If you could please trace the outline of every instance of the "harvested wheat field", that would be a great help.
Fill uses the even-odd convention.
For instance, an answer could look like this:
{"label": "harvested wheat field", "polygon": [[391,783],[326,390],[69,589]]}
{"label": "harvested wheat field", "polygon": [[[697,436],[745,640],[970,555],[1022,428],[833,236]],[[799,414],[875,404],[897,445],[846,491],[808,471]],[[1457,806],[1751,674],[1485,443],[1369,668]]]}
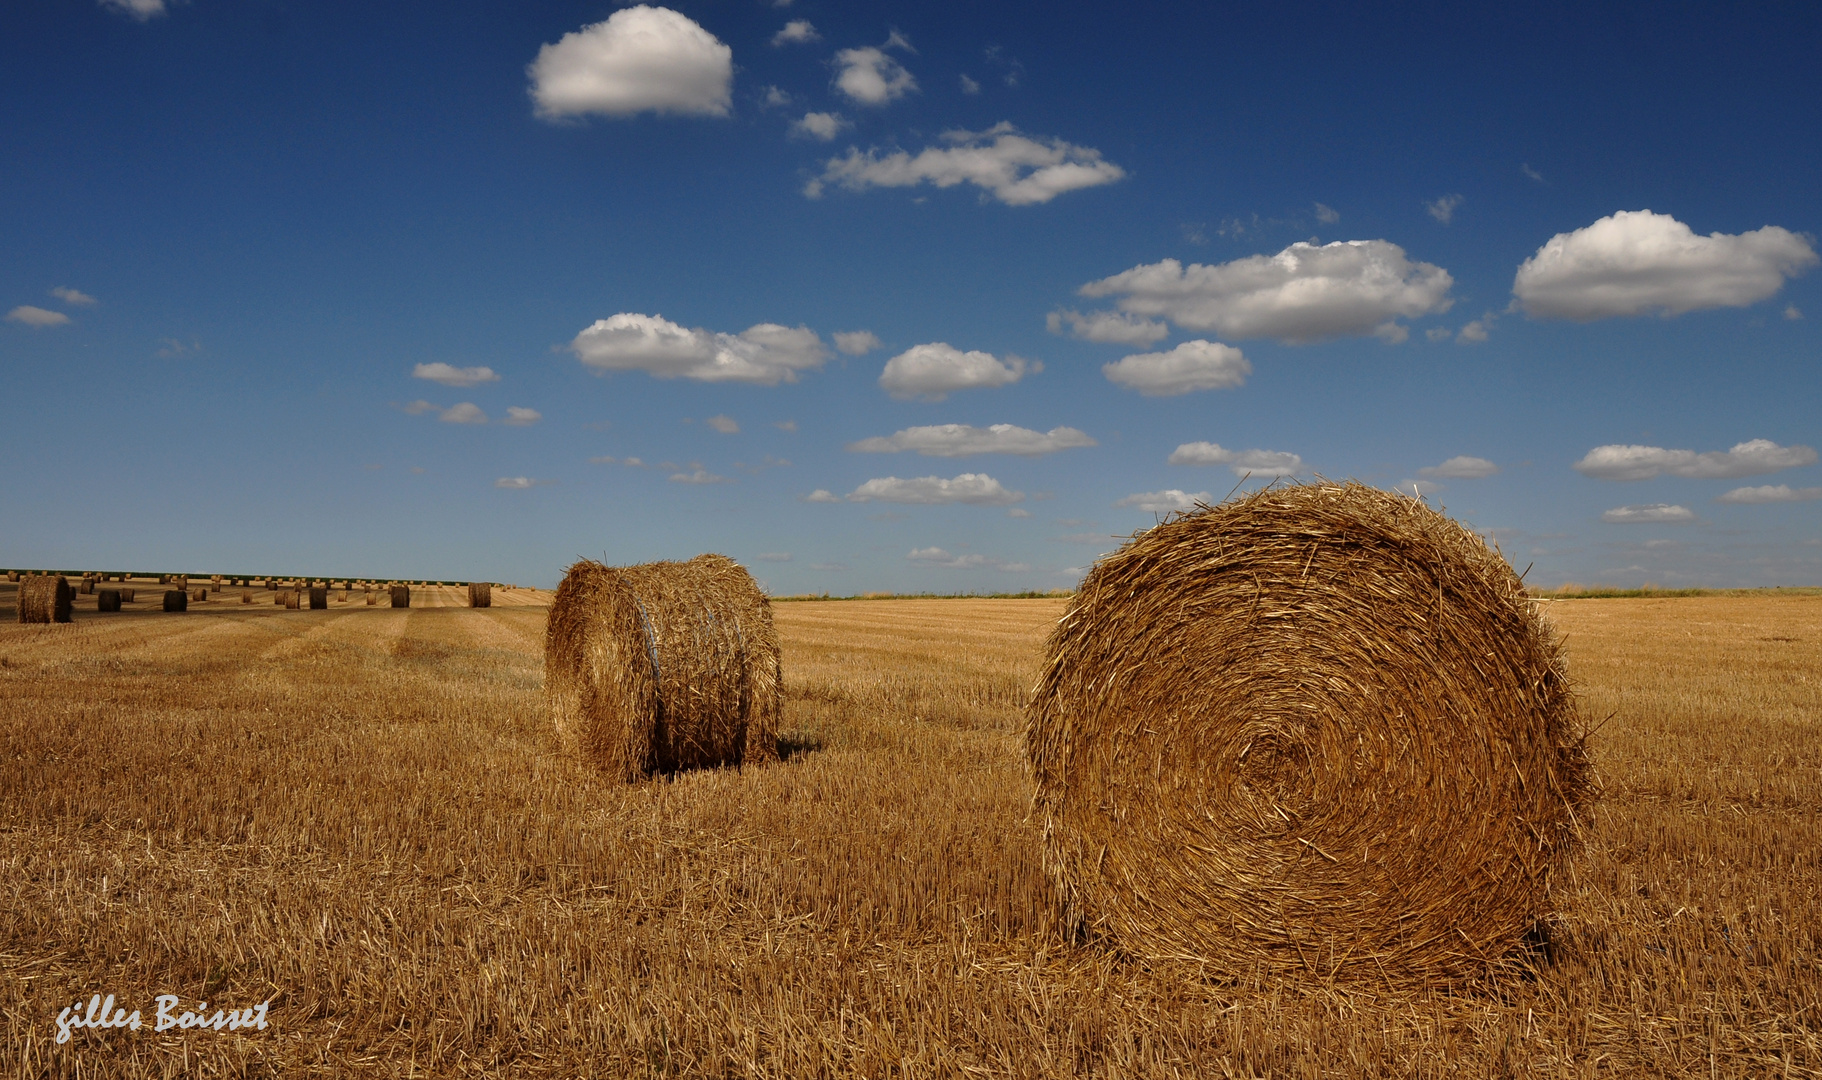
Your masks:
{"label": "harvested wheat field", "polygon": [[[416,587],[410,608],[358,605],[317,612],[238,602],[237,587],[181,616],[136,609],[102,613],[82,595],[70,626],[14,623],[14,585],[0,591],[0,1072],[22,1076],[1436,1076],[1815,1076],[1822,1072],[1822,596],[1778,594],[1550,602],[1585,714],[1598,728],[1588,747],[1603,788],[1584,846],[1557,882],[1550,941],[1524,970],[1460,990],[1388,993],[1288,979],[1222,981],[1193,966],[1067,943],[1044,871],[1023,748],[1023,706],[1061,600],[901,600],[775,603],[784,677],[779,764],[679,773],[673,781],[614,783],[562,752],[541,699],[546,593],[499,589],[481,610],[458,588]],[[151,1016],[159,993],[228,1009],[270,1001],[267,1031],[77,1030],[55,1042],[58,1011],[100,992]]]}

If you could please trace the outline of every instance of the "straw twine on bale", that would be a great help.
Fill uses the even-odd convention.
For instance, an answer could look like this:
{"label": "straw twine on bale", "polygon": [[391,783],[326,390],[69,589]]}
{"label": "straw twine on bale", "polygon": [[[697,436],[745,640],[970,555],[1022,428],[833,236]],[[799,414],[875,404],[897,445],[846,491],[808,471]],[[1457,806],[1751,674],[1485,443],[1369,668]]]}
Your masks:
{"label": "straw twine on bale", "polygon": [[768,601],[745,569],[725,556],[704,554],[685,563],[667,562],[612,568],[585,559],[570,567],[549,610],[546,638],[546,697],[561,742],[607,776],[628,781],[683,768],[776,761],[780,682],[779,643]]}
{"label": "straw twine on bale", "polygon": [[178,589],[164,591],[162,608],[163,612],[183,612],[187,611],[189,595],[185,590]]}
{"label": "straw twine on bale", "polygon": [[475,608],[487,608],[491,606],[491,583],[476,582],[468,584],[468,596],[470,607]]}
{"label": "straw twine on bale", "polygon": [[97,610],[103,612],[117,612],[121,610],[121,599],[120,590],[112,589],[102,589],[97,594]]}
{"label": "straw twine on bale", "polygon": [[393,608],[408,608],[410,604],[410,587],[406,585],[392,585],[390,589],[390,603]]}
{"label": "straw twine on bale", "polygon": [[17,595],[17,615],[19,623],[32,624],[67,623],[72,622],[73,593],[67,579],[60,575],[25,574],[21,579]]}
{"label": "straw twine on bale", "polygon": [[1054,630],[1027,715],[1026,751],[1035,776],[1047,863],[1072,933],[1106,936],[1132,955],[1193,960],[1218,973],[1302,973],[1322,979],[1448,984],[1470,979],[1516,951],[1549,911],[1552,878],[1573,852],[1593,785],[1560,645],[1506,562],[1472,533],[1417,501],[1355,484],[1280,486],[1165,521],[1098,562]]}
{"label": "straw twine on bale", "polygon": [[328,587],[313,585],[308,588],[308,606],[310,610],[325,610],[328,605]]}

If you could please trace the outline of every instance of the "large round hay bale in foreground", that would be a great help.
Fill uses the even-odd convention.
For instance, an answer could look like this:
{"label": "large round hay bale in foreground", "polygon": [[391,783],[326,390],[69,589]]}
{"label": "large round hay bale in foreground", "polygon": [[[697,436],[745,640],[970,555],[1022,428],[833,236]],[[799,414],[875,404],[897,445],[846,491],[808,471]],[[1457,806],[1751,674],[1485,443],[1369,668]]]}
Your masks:
{"label": "large round hay bale in foreground", "polygon": [[187,611],[189,596],[188,592],[182,589],[172,589],[164,592],[162,608],[163,612],[183,612]]}
{"label": "large round hay bale in foreground", "polygon": [[26,624],[68,623],[72,621],[73,593],[67,579],[61,575],[37,574],[25,574],[20,580],[16,604],[18,622]]}
{"label": "large round hay bale in foreground", "polygon": [[1139,957],[1192,960],[1225,975],[1304,973],[1317,979],[1441,985],[1469,980],[1515,952],[1549,912],[1552,879],[1573,851],[1592,782],[1560,646],[1507,563],[1471,532],[1415,500],[1355,484],[1280,485],[1158,524],[1096,563],[1053,632],[1028,714],[1026,741],[1043,829],[1046,862],[1073,932],[1104,936]]}
{"label": "large round hay bale in foreground", "polygon": [[481,582],[476,582],[468,584],[468,595],[470,608],[487,608],[491,606],[491,583]]}
{"label": "large round hay bale in foreground", "polygon": [[328,605],[328,587],[321,585],[311,585],[308,590],[308,606],[310,610],[326,610]]}
{"label": "large round hay bale in foreground", "polygon": [[777,759],[777,724],[781,683],[778,640],[768,600],[745,569],[722,555],[705,554],[686,562],[663,562],[612,568],[587,559],[571,566],[557,592],[548,615],[545,654],[545,694],[561,742],[607,776],[628,781],[685,768],[765,763]]}

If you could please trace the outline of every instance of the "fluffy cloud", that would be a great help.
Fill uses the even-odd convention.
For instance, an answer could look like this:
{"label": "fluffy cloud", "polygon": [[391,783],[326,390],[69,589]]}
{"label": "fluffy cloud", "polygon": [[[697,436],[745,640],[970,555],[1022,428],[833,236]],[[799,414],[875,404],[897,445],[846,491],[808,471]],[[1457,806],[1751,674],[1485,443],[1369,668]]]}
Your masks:
{"label": "fluffy cloud", "polygon": [[1318,221],[1324,224],[1333,224],[1338,223],[1341,217],[1338,211],[1320,202],[1315,202],[1314,211]]}
{"label": "fluffy cloud", "polygon": [[1167,461],[1173,465],[1226,465],[1235,475],[1290,476],[1303,471],[1304,463],[1298,454],[1257,449],[1239,451],[1227,450],[1216,444],[1204,441],[1178,445]]}
{"label": "fluffy cloud", "polygon": [[877,47],[840,50],[834,58],[840,69],[835,81],[836,89],[860,105],[883,106],[917,89],[915,78],[896,60]]}
{"label": "fluffy cloud", "polygon": [[1085,341],[1141,346],[1148,346],[1169,335],[1169,329],[1164,323],[1118,312],[1097,311],[1084,315],[1071,309],[1060,309],[1049,313],[1046,319],[1047,330],[1054,334],[1062,334],[1067,324],[1069,335]]}
{"label": "fluffy cloud", "polygon": [[706,382],[742,382],[769,385],[796,381],[798,371],[822,366],[828,355],[818,335],[804,327],[792,328],[770,323],[758,324],[737,335],[685,328],[658,316],[623,313],[596,322],[577,335],[570,347],[580,360],[598,374],[616,371],[642,370],[658,378],[685,378]]}
{"label": "fluffy cloud", "polygon": [[1720,503],[1745,505],[1788,502],[1814,501],[1822,498],[1822,486],[1796,489],[1781,484],[1735,488],[1717,497],[1715,501]]}
{"label": "fluffy cloud", "polygon": [[814,503],[838,503],[842,501],[840,497],[835,495],[827,489],[817,489],[803,497],[803,501]]}
{"label": "fluffy cloud", "polygon": [[1529,315],[1582,321],[1655,312],[1665,316],[1718,307],[1743,307],[1778,293],[1785,279],[1817,263],[1818,256],[1808,239],[1775,225],[1736,235],[1715,233],[1703,238],[1672,216],[1643,211],[1621,211],[1574,232],[1555,235],[1518,268],[1512,291]]}
{"label": "fluffy cloud", "polygon": [[978,569],[987,568],[1015,572],[1021,572],[1030,570],[1029,564],[1002,561],[978,554],[953,555],[941,547],[933,547],[914,549],[906,555],[907,560],[924,567],[952,569]]}
{"label": "fluffy cloud", "polygon": [[1161,491],[1133,494],[1116,501],[1113,505],[1117,507],[1130,507],[1151,513],[1163,513],[1192,510],[1199,504],[1209,504],[1211,500],[1210,492],[1186,493],[1178,488]]}
{"label": "fluffy cloud", "polygon": [[731,107],[732,50],[690,18],[667,8],[640,5],[616,11],[606,20],[565,35],[558,43],[544,45],[527,70],[538,117],[551,120],[593,113],[621,117],[647,112],[725,116]]}
{"label": "fluffy cloud", "polygon": [[1602,515],[1602,522],[1617,524],[1685,524],[1697,520],[1693,511],[1681,505],[1661,504],[1623,506],[1605,511]]}
{"label": "fluffy cloud", "polygon": [[838,350],[848,355],[861,356],[870,351],[880,348],[882,344],[879,338],[870,331],[861,330],[849,332],[836,332],[831,335]]}
{"label": "fluffy cloud", "polygon": [[1019,134],[1008,121],[982,132],[952,131],[942,134],[948,147],[929,147],[914,155],[901,150],[889,154],[851,149],[846,157],[828,159],[823,174],[804,187],[808,197],[819,197],[828,184],[859,192],[870,187],[913,187],[927,182],[941,189],[970,182],[1006,205],[1042,204],[1065,192],[1111,183],[1125,177],[1123,168],[1102,159],[1099,151],[1054,139],[1036,139]]}
{"label": "fluffy cloud", "polygon": [[415,365],[412,373],[413,377],[430,381],[451,387],[470,387],[484,383],[499,381],[499,377],[491,368],[484,366],[458,368],[442,362],[428,364],[420,363]]}
{"label": "fluffy cloud", "polygon": [[501,422],[508,426],[533,426],[542,420],[542,414],[537,410],[528,407],[508,406],[507,411],[507,417]]}
{"label": "fluffy cloud", "polygon": [[832,140],[852,123],[838,113],[826,112],[809,112],[791,125],[790,132],[794,137],[814,139],[827,142]]}
{"label": "fluffy cloud", "polygon": [[488,422],[487,416],[478,406],[468,402],[461,402],[440,413],[439,420],[446,423],[469,424],[484,424]]}
{"label": "fluffy cloud", "polygon": [[1395,486],[1394,490],[1398,490],[1401,494],[1407,491],[1418,497],[1431,495],[1443,490],[1443,485],[1428,481],[1420,480],[1405,479]]}
{"label": "fluffy cloud", "polygon": [[1231,346],[1201,339],[1184,342],[1166,352],[1136,354],[1102,366],[1104,375],[1109,381],[1147,396],[1173,396],[1201,390],[1231,388],[1241,386],[1253,369],[1240,350]]}
{"label": "fluffy cloud", "polygon": [[1420,468],[1418,472],[1421,476],[1451,479],[1478,479],[1493,475],[1500,471],[1500,467],[1488,459],[1463,455],[1450,458],[1438,465]]}
{"label": "fluffy cloud", "polygon": [[66,325],[71,321],[69,317],[62,313],[30,305],[22,305],[14,308],[5,316],[5,320],[36,328],[45,328]]}
{"label": "fluffy cloud", "polygon": [[997,424],[984,428],[958,424],[909,427],[888,437],[874,437],[849,444],[846,449],[853,452],[886,453],[914,451],[925,456],[962,457],[977,454],[997,453],[1025,456],[1037,456],[1071,448],[1097,446],[1097,441],[1075,428],[1057,427],[1043,433],[1009,424]]}
{"label": "fluffy cloud", "polygon": [[167,13],[166,0],[99,0],[102,7],[142,22]]}
{"label": "fluffy cloud", "polygon": [[770,39],[773,46],[812,43],[821,39],[820,35],[808,20],[799,19],[790,21]]}
{"label": "fluffy cloud", "polygon": [[441,406],[435,404],[423,399],[418,399],[400,407],[407,415],[421,415],[428,412],[441,410]]}
{"label": "fluffy cloud", "polygon": [[1190,264],[1187,268],[1174,259],[1139,266],[1081,287],[1080,294],[1091,297],[1118,296],[1120,309],[1139,315],[1164,317],[1184,328],[1217,332],[1229,338],[1269,337],[1296,344],[1347,335],[1389,334],[1402,329],[1391,320],[1444,312],[1451,306],[1452,276],[1437,265],[1410,261],[1401,247],[1384,240],[1336,242],[1321,246],[1299,241],[1274,256],[1258,255],[1217,265]]}
{"label": "fluffy cloud", "polygon": [[958,503],[973,505],[1008,505],[1024,500],[1023,493],[1009,490],[989,475],[964,473],[949,480],[934,476],[906,479],[891,477],[869,479],[846,497],[852,502],[875,501],[925,505]]}
{"label": "fluffy cloud", "polygon": [[1465,200],[1461,194],[1448,194],[1424,204],[1427,213],[1439,223],[1446,225],[1451,223],[1453,213]]}
{"label": "fluffy cloud", "polygon": [[75,289],[66,287],[56,287],[49,290],[50,294],[69,305],[83,307],[96,305],[98,301],[92,296]]}
{"label": "fluffy cloud", "polygon": [[888,361],[878,381],[894,398],[920,398],[933,401],[943,400],[950,391],[966,389],[998,387],[1018,382],[1028,370],[1041,372],[1041,366],[1010,355],[1003,361],[983,351],[962,351],[942,342],[914,346]]}
{"label": "fluffy cloud", "polygon": [[1622,481],[1646,480],[1662,474],[1695,479],[1729,479],[1762,474],[1817,462],[1817,452],[1806,445],[1781,446],[1769,440],[1757,439],[1737,444],[1730,450],[1704,452],[1635,445],[1605,445],[1594,448],[1572,466],[1578,472],[1595,479]]}
{"label": "fluffy cloud", "polygon": [[736,434],[741,430],[737,421],[725,414],[708,417],[705,423],[714,430],[723,434]]}

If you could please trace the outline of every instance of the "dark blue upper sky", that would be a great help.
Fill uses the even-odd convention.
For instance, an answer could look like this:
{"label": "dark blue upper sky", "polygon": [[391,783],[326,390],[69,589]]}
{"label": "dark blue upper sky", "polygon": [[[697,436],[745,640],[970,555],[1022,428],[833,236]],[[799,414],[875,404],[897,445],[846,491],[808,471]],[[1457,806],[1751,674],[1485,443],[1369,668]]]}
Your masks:
{"label": "dark blue upper sky", "polygon": [[669,9],[550,3],[397,5],[50,0],[0,10],[0,364],[13,405],[0,436],[0,563],[498,578],[548,585],[579,554],[623,562],[725,550],[779,591],[1054,588],[1160,511],[1282,473],[1402,485],[1493,536],[1532,580],[1811,585],[1822,579],[1822,480],[1818,444],[1819,10],[1811,5],[1409,5],[870,5],[691,3]]}

